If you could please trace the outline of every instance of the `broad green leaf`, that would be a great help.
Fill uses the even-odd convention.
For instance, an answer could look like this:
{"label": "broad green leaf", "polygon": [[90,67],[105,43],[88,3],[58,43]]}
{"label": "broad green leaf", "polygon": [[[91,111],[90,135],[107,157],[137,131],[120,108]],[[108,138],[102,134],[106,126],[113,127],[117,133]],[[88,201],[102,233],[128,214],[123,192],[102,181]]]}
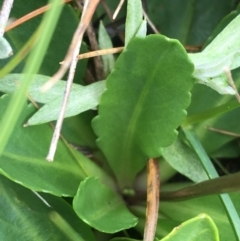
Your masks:
{"label": "broad green leaf", "polygon": [[177,2],[173,0],[165,0],[157,1],[159,0],[154,0],[148,3],[148,10],[147,14],[153,22],[155,24],[156,28],[160,30],[160,32],[169,37],[172,38],[178,39],[181,43],[186,44],[188,36],[190,32],[191,24],[195,24],[195,19],[192,18],[193,12],[194,10],[193,5],[190,1],[186,0],[182,0],[181,2]]}
{"label": "broad green leaf", "polygon": [[125,45],[126,47],[132,38],[133,40],[133,37],[145,37],[143,36],[136,36],[137,33],[140,26],[141,26],[143,17],[142,8],[142,4],[141,0],[128,0],[127,5],[127,14],[125,28]]}
{"label": "broad green leaf", "polygon": [[173,231],[168,235],[164,238],[159,241],[203,241],[201,240],[208,241],[219,241],[219,238],[218,231],[215,224],[209,216],[205,214],[201,214],[196,217],[186,221],[179,226],[173,229]]}
{"label": "broad green leaf", "polygon": [[12,48],[10,44],[8,42],[4,37],[0,37],[0,59],[4,59],[10,57],[13,53]]}
{"label": "broad green leaf", "polygon": [[196,47],[200,47],[205,42],[221,19],[227,14],[235,8],[236,4],[236,0],[222,0],[220,5],[219,0],[207,0],[195,1],[183,0],[179,1],[171,0],[152,0],[147,3],[147,13],[150,18],[161,33],[171,38],[177,39],[184,45],[188,45]]}
{"label": "broad green leaf", "polygon": [[199,159],[193,150],[191,149],[184,143],[178,139],[172,144],[172,145],[166,148],[164,148],[162,154],[165,160],[174,168],[179,172],[195,182],[199,182],[207,180],[208,178],[204,169],[203,168]]}
{"label": "broad green leaf", "polygon": [[[12,182],[4,176],[0,175],[0,188],[1,192],[0,197],[0,202],[1,206],[0,213],[0,239],[6,241],[18,240],[19,241],[37,240],[39,241],[52,240],[67,241],[65,240],[91,241],[95,240],[91,229],[79,219],[70,206],[63,200],[61,198],[46,194],[44,195],[37,193],[23,187],[18,184]],[[52,214],[58,215],[63,221],[63,225],[59,229],[51,219]],[[63,232],[65,228],[68,233]]]}
{"label": "broad green leaf", "polygon": [[89,177],[84,180],[80,185],[77,194],[74,198],[73,203],[73,207],[78,216],[85,222],[92,227],[102,232],[111,233],[115,233],[121,230],[127,229],[132,227],[136,225],[137,219],[134,215],[130,213],[121,197],[116,193],[100,182],[97,178],[93,177]]}
{"label": "broad green leaf", "polygon": [[190,96],[189,92],[193,84],[193,80],[191,76],[193,69],[192,65],[187,57],[186,53],[178,41],[172,40],[159,35],[151,35],[144,38],[136,38],[131,41],[124,52],[120,56],[117,61],[114,69],[107,79],[107,89],[103,94],[100,101],[99,112],[99,116],[93,120],[93,127],[99,138],[98,144],[108,160],[119,182],[123,186],[130,186],[137,172],[143,168],[148,158],[157,157],[161,155],[161,148],[169,146],[174,140],[177,134],[176,129],[186,115],[185,109],[189,104],[190,100]]}
{"label": "broad green leaf", "polygon": [[[101,20],[100,23],[98,37],[99,47],[100,49],[104,49],[113,48],[113,45],[111,39],[108,34]],[[110,55],[104,55],[102,56],[104,71],[105,76],[106,76],[110,73],[114,66],[115,60],[113,54],[108,54]]]}
{"label": "broad green leaf", "polygon": [[[73,196],[75,195],[80,182],[89,175],[98,176],[102,181],[110,186],[114,186],[111,181],[97,165],[84,156],[71,149],[68,145],[61,140],[59,141],[55,159],[52,163],[46,161],[46,157],[53,131],[49,125],[43,125],[35,127],[30,127],[24,128],[23,125],[29,115],[33,114],[34,108],[31,106],[25,106],[11,136],[9,141],[0,158],[0,169],[3,174],[12,180],[20,184],[33,190],[51,193],[58,196]],[[9,101],[9,97],[3,96],[0,100],[0,119],[4,114]]]}
{"label": "broad green leaf", "polygon": [[189,54],[189,56],[193,62],[195,66],[194,76],[199,83],[205,84],[217,91],[221,94],[235,94],[235,91],[229,86],[226,75],[223,69],[225,67],[229,67],[230,69],[234,69],[240,66],[240,44],[238,40],[240,36],[240,15],[230,22],[224,30],[220,33],[217,36],[201,53],[193,54]]}

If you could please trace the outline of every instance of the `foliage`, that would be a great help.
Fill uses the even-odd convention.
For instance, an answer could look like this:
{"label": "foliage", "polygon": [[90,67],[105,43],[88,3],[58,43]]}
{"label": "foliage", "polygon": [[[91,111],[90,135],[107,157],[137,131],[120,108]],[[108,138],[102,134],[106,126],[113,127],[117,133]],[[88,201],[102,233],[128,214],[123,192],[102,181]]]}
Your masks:
{"label": "foliage", "polygon": [[[117,56],[110,54],[102,57],[102,71],[106,79],[97,79],[91,61],[81,60],[77,67],[65,116],[65,121],[54,161],[49,163],[45,160],[53,130],[51,121],[57,120],[61,106],[66,76],[45,93],[40,88],[59,68],[59,63],[64,57],[78,23],[80,14],[76,3],[60,4],[58,0],[51,0],[53,6],[42,16],[38,16],[7,32],[0,40],[0,92],[0,172],[1,186],[0,236],[2,240],[78,240],[91,241],[98,240],[127,241],[143,239],[146,219],[146,194],[149,189],[146,177],[150,171],[146,169],[148,158],[158,159],[160,168],[160,207],[155,239],[163,241],[198,240],[240,240],[240,218],[239,193],[225,194],[226,191],[239,191],[239,184],[230,187],[231,183],[239,183],[239,174],[220,177],[212,160],[219,158],[239,157],[240,153],[236,136],[209,131],[208,126],[232,132],[240,132],[238,121],[240,115],[239,104],[235,99],[236,90],[228,82],[230,72],[226,75],[226,67],[230,68],[236,86],[240,86],[240,51],[239,44],[240,8],[234,0],[212,1],[201,0],[189,1],[151,1],[129,0],[124,3],[117,18],[116,24],[124,19],[124,26],[115,27],[105,15],[104,5],[100,3],[92,19],[101,50],[122,44],[125,49]],[[44,0],[40,1],[15,0],[11,14],[12,18],[19,18],[48,3]],[[162,34],[153,34],[142,14],[142,2],[149,17]],[[106,0],[105,3],[112,12],[116,9],[117,1]],[[173,177],[179,172],[188,182],[180,183]],[[88,40],[86,35],[80,53],[87,52]],[[193,188],[199,187],[197,197],[189,194]],[[173,195],[180,197],[182,201],[173,203]],[[187,53],[195,48],[199,53]],[[91,79],[88,70],[92,70]]]}

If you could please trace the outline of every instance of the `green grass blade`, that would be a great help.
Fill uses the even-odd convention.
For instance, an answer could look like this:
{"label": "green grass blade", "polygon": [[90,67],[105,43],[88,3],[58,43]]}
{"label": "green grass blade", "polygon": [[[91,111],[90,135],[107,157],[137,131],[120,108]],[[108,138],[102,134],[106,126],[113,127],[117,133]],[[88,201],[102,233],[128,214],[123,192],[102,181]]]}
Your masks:
{"label": "green grass blade", "polygon": [[234,100],[230,102],[213,108],[209,110],[196,114],[188,116],[184,121],[182,124],[183,127],[190,125],[213,118],[220,115],[228,112],[240,106],[238,101],[236,100]]}
{"label": "green grass blade", "polygon": [[17,92],[13,96],[11,101],[1,123],[1,129],[0,144],[1,142],[0,149],[0,155],[3,151],[11,134],[15,124],[21,112],[23,107],[26,100],[25,94],[27,90],[28,86],[32,79],[32,75],[36,73],[40,67],[55,27],[61,12],[62,5],[58,4],[62,1],[58,0],[52,0],[49,2],[53,4],[52,8],[46,13],[40,26],[41,35],[40,36],[38,42],[29,57],[26,64],[24,71],[26,75],[23,83]]}
{"label": "green grass blade", "polygon": [[13,70],[26,56],[32,48],[35,43],[36,43],[37,37],[39,37],[39,28],[31,37],[28,41],[10,62],[1,69],[0,74],[0,79],[2,78]]}
{"label": "green grass blade", "polygon": [[[189,130],[183,129],[183,131],[187,139],[199,157],[206,172],[209,178],[210,179],[218,177],[218,174],[213,165],[207,154],[201,144],[198,138],[194,132]],[[239,230],[240,224],[240,220],[237,212],[228,194],[221,194],[219,196],[225,208],[228,215],[229,220],[232,225],[234,231],[236,236],[237,240],[240,240],[240,228]]]}

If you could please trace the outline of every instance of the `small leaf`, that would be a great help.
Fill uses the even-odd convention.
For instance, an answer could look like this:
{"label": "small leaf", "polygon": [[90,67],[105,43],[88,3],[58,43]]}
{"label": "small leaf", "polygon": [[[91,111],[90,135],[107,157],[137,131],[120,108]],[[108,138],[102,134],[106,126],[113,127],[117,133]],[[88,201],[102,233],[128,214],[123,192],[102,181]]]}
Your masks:
{"label": "small leaf", "polygon": [[[143,14],[142,11],[142,2],[139,0],[128,0],[127,9],[126,25],[125,36],[125,46],[127,46],[130,40],[134,37],[136,37],[136,35],[140,26],[142,25]],[[144,36],[143,36],[141,37],[146,37]],[[139,35],[138,37],[140,37]]]}
{"label": "small leaf", "polygon": [[104,153],[110,164],[122,187],[126,186],[130,186],[137,172],[143,168],[148,158],[154,158],[161,155],[161,148],[169,146],[174,140],[177,134],[175,129],[179,126],[186,115],[184,109],[190,104],[190,96],[189,92],[193,84],[193,80],[191,76],[193,67],[189,60],[185,51],[178,41],[172,40],[159,35],[151,35],[142,39],[136,38],[131,41],[124,52],[120,56],[115,64],[115,68],[108,77],[107,82],[107,89],[102,96],[99,107],[99,116],[93,120],[93,127],[99,138],[98,145]]}
{"label": "small leaf", "polygon": [[[104,49],[113,48],[112,42],[111,39],[108,34],[101,20],[100,22],[99,31],[98,35],[99,45],[100,49]],[[109,55],[104,55],[102,56],[104,71],[105,76],[106,76],[110,73],[114,66],[115,60],[113,54],[107,54]]]}
{"label": "small leaf", "polygon": [[207,180],[208,178],[204,169],[198,157],[192,149],[184,143],[178,139],[172,144],[172,145],[166,148],[164,148],[162,154],[165,160],[175,169],[179,172],[195,182],[199,182]]}
{"label": "small leaf", "polygon": [[4,59],[10,57],[13,53],[13,52],[12,48],[8,42],[4,37],[0,37],[0,59]]}
{"label": "small leaf", "polygon": [[97,178],[93,177],[89,177],[84,180],[80,185],[77,194],[74,198],[73,203],[73,207],[77,214],[81,219],[92,227],[102,232],[111,233],[115,233],[119,231],[133,227],[137,224],[137,219],[126,207],[124,202],[118,194],[113,191],[106,186],[101,183]]}
{"label": "small leaf", "polygon": [[187,221],[183,223],[179,226],[175,228],[174,229],[171,233],[164,238],[159,241],[203,241],[201,240],[208,241],[219,241],[219,237],[217,227],[209,216],[205,214],[200,214],[200,215]]}

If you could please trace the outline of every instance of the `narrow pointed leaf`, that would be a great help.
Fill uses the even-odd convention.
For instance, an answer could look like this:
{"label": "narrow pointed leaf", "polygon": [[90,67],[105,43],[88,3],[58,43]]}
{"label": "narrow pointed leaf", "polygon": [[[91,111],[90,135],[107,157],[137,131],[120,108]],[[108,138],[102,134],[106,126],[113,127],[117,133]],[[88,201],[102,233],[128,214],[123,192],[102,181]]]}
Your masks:
{"label": "narrow pointed leaf", "polygon": [[102,232],[110,233],[114,233],[119,231],[133,227],[137,224],[137,219],[126,207],[124,202],[118,194],[113,191],[106,186],[101,183],[97,178],[93,177],[89,177],[82,182],[79,187],[77,194],[74,198],[73,203],[73,208],[80,218],[92,227]]}
{"label": "narrow pointed leaf", "polygon": [[[113,48],[113,45],[111,39],[106,30],[104,26],[102,21],[100,21],[98,36],[99,46],[100,49],[104,49]],[[113,54],[107,54],[109,55],[104,55],[102,56],[104,72],[105,76],[106,76],[110,73],[114,66],[115,60]]]}
{"label": "narrow pointed leaf", "polygon": [[190,90],[193,84],[193,80],[191,76],[193,70],[193,66],[190,62],[185,51],[178,41],[172,40],[159,35],[151,35],[144,38],[136,38],[131,41],[125,51],[121,54],[116,63],[115,68],[109,76],[107,80],[107,90],[104,92],[100,101],[99,112],[99,116],[93,120],[93,125],[94,129],[99,138],[98,145],[102,149],[118,179],[122,186],[130,186],[137,172],[145,165],[148,158],[154,158],[161,155],[161,148],[169,146],[174,140],[177,134],[175,129],[179,126],[186,115],[185,108],[190,104]]}
{"label": "narrow pointed leaf", "polygon": [[0,59],[4,59],[10,57],[13,53],[12,47],[11,47],[9,43],[4,37],[0,37]]}
{"label": "narrow pointed leaf", "polygon": [[[41,91],[41,86],[51,78],[48,76],[35,74],[33,79],[28,89],[28,94],[37,102],[42,103],[46,103],[46,105],[30,118],[27,124],[29,125],[33,125],[45,123],[50,121],[57,120],[60,110],[64,93],[66,82],[64,81],[60,81],[52,87],[52,88],[45,92]],[[83,112],[87,110],[96,108],[99,102],[100,97],[105,87],[105,81],[99,81],[99,82],[86,86],[75,84],[72,85],[70,96],[68,103],[66,112],[65,117],[73,116]],[[10,74],[0,79],[0,91],[6,93],[14,93],[18,89],[21,84],[23,74]]]}
{"label": "narrow pointed leaf", "polygon": [[162,154],[165,160],[176,170],[187,177],[191,180],[195,182],[199,182],[204,181],[208,179],[208,177],[204,169],[201,164],[200,160],[196,154],[189,146],[184,143],[178,138],[172,145],[164,149]]}
{"label": "narrow pointed leaf", "polygon": [[[100,81],[87,86],[75,86],[77,87],[74,92],[73,90],[70,94],[65,114],[64,115],[65,119],[67,117],[74,116],[83,112],[91,109],[95,109],[99,103],[102,93],[105,87],[105,81]],[[60,96],[53,100],[54,101],[49,102],[30,118],[27,123],[29,125],[35,125],[57,120],[61,109],[63,96]]]}
{"label": "narrow pointed leaf", "polygon": [[[141,36],[136,34],[138,33],[138,30],[142,24],[143,15],[142,10],[142,4],[141,0],[128,0],[127,7],[126,27],[125,34],[125,46],[127,46],[130,40],[137,35],[139,37]],[[144,35],[144,32],[139,32],[140,34],[143,33]],[[140,37],[144,37],[146,34],[145,32],[145,35]],[[146,27],[146,22],[145,25]]]}

